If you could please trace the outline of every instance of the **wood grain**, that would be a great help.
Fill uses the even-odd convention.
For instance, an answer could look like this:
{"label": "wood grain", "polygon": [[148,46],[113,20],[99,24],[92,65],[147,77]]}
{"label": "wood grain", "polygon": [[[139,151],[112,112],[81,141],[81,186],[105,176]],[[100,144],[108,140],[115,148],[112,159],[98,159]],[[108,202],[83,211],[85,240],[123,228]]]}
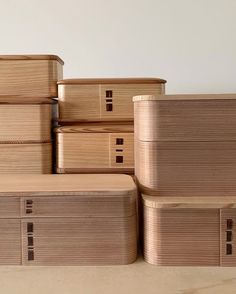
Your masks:
{"label": "wood grain", "polygon": [[0,97],[13,97],[11,96],[19,97],[57,97],[57,81],[62,78],[62,64],[58,61],[54,59],[50,59],[24,58],[19,57],[19,59],[7,57],[8,58],[0,58]]}
{"label": "wood grain", "polygon": [[28,174],[32,173],[35,174],[48,174],[52,172],[52,148],[51,143],[36,143],[32,144],[0,144],[0,173],[2,178],[2,174],[17,174],[21,173]]}
{"label": "wood grain", "polygon": [[79,84],[84,85],[99,84],[97,85],[104,84],[165,84],[166,80],[158,78],[86,78],[81,78],[77,79],[76,78],[72,79],[65,79],[58,82],[58,85],[77,85]]}
{"label": "wood grain", "polygon": [[[134,173],[134,146],[132,130],[133,126],[121,125],[100,125],[96,126],[87,124],[86,126],[80,126],[59,128],[56,135],[57,172],[61,172],[65,173],[70,172],[81,172],[79,173],[93,172],[97,173],[102,172],[123,172]],[[117,157],[122,157],[122,162],[117,162]],[[122,139],[122,144],[118,145],[117,140]]]}
{"label": "wood grain", "polygon": [[[131,83],[129,79],[113,81],[109,80],[105,83],[99,80],[92,80],[84,82],[85,81],[73,81],[73,83],[63,83],[63,81],[59,83],[58,87],[59,99],[58,97],[59,105],[59,119],[61,123],[65,122],[102,121],[112,121],[133,120],[133,108],[132,97],[137,94],[162,94],[165,90],[165,84],[162,82],[158,83],[153,81],[145,80]],[[111,91],[108,96],[107,91]],[[110,106],[110,111],[106,108]]]}
{"label": "wood grain", "polygon": [[11,61],[14,60],[22,60],[26,61],[33,60],[55,60],[64,65],[64,63],[62,59],[59,56],[55,55],[42,55],[33,54],[29,55],[0,55],[0,61],[5,60]]}
{"label": "wood grain", "polygon": [[136,140],[135,147],[135,172],[140,188],[144,193],[161,196],[215,196],[235,196],[236,190],[236,142],[163,142],[159,141],[155,142],[146,142]]}
{"label": "wood grain", "polygon": [[198,95],[194,95],[195,99],[188,95],[187,96],[183,95],[175,96],[177,100],[170,100],[169,95],[165,96],[165,100],[149,100],[148,101],[149,96],[144,96],[143,99],[134,103],[135,121],[135,135],[139,140],[146,141],[236,141],[236,129],[231,126],[236,124],[236,95],[226,95]]}
{"label": "wood grain", "polygon": [[51,142],[51,131],[52,109],[52,104],[0,104],[0,143],[21,142],[29,143],[36,142]]}

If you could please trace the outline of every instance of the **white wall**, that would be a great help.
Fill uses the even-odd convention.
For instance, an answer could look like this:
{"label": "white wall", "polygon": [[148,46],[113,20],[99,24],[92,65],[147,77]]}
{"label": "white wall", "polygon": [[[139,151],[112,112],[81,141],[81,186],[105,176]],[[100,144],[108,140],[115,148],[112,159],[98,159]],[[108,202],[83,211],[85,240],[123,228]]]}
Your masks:
{"label": "white wall", "polygon": [[168,80],[167,89],[168,93],[236,92],[236,0],[93,0],[0,0],[0,48],[1,54],[39,53],[52,53],[57,54],[65,60],[64,77],[111,77],[134,76],[159,76]]}

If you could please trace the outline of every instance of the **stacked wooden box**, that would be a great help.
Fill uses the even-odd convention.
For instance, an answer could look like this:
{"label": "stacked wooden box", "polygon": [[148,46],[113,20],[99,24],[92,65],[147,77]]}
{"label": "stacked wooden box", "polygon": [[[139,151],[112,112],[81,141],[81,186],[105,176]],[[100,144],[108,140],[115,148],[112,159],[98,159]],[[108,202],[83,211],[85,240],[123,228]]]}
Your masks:
{"label": "stacked wooden box", "polygon": [[226,95],[186,95],[144,96],[134,97],[135,111],[135,171],[140,190],[143,194],[144,216],[144,254],[145,260],[153,264],[166,265],[236,265],[235,239],[236,233],[236,129],[236,95],[224,94]]}
{"label": "stacked wooden box", "polygon": [[72,79],[58,82],[59,99],[59,122],[61,127],[55,130],[57,139],[57,165],[56,167],[57,173],[88,173],[92,172],[101,173],[134,173],[133,134],[133,108],[132,97],[137,94],[148,94],[155,95],[164,93],[166,81],[159,79]]}
{"label": "stacked wooden box", "polygon": [[137,249],[136,206],[136,187],[131,177],[127,175],[14,175],[1,175],[0,180],[0,264],[47,265],[94,265],[127,264],[132,262],[136,259]]}
{"label": "stacked wooden box", "polygon": [[62,70],[63,62],[59,57],[52,55],[22,55],[10,56],[2,55],[0,58],[0,173],[52,173],[52,148],[51,129],[53,100],[50,98],[57,97],[57,81],[62,78]]}

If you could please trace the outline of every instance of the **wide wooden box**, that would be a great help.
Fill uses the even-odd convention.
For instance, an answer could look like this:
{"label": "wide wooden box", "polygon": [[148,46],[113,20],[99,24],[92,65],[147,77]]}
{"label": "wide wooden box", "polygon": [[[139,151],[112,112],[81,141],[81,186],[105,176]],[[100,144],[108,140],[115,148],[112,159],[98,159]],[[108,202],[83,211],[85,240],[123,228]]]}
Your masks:
{"label": "wide wooden box", "polygon": [[0,55],[0,96],[31,97],[57,97],[57,81],[62,79],[63,75],[62,69],[64,64],[62,60],[57,56],[53,55]]}
{"label": "wide wooden box", "polygon": [[51,140],[52,110],[53,102],[50,98],[6,98],[0,97],[0,143],[6,143],[13,142],[17,143],[48,142],[52,141]]}
{"label": "wide wooden box", "polygon": [[17,144],[19,143],[14,144],[10,143],[4,144],[0,143],[0,174],[20,174],[22,173],[27,174],[31,173],[36,174],[48,174],[52,173],[52,143],[25,143]]}
{"label": "wide wooden box", "polygon": [[152,95],[163,94],[165,93],[165,80],[152,78],[131,78],[127,79],[77,79],[63,80],[58,83],[59,109],[59,119],[61,123],[81,121],[102,121],[129,120],[133,120],[133,108],[132,97],[141,94],[148,94]]}
{"label": "wide wooden box", "polygon": [[137,252],[136,200],[136,187],[131,177],[124,175],[92,175],[20,175],[13,177],[5,175],[0,178],[0,212],[2,211],[0,222],[0,264],[47,265],[94,265],[127,264],[135,261]]}
{"label": "wide wooden box", "polygon": [[134,97],[135,119],[134,123],[135,145],[135,172],[140,188],[144,193],[161,196],[235,196],[236,188],[236,128],[231,127],[236,124],[236,95],[232,94],[227,94],[223,95],[188,95],[144,96]]}
{"label": "wide wooden box", "polygon": [[83,124],[72,126],[66,126],[55,129],[56,135],[56,167],[57,173],[88,173],[92,172],[99,173],[109,172],[116,173],[134,173],[134,149],[133,126],[132,124],[122,123],[118,124],[112,123],[108,124],[98,123],[95,124],[91,123],[89,124]]}
{"label": "wide wooden box", "polygon": [[235,249],[236,243],[236,197],[191,197],[187,198],[177,197],[155,197],[143,195],[144,219],[144,255],[145,261],[152,264],[166,266],[236,266],[236,253]]}

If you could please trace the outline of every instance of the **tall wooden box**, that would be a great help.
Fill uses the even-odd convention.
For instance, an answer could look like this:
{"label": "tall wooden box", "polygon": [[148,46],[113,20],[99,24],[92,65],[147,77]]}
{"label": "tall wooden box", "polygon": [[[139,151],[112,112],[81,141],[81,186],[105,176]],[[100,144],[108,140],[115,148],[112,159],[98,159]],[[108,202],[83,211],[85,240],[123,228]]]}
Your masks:
{"label": "tall wooden box", "polygon": [[56,128],[56,165],[57,173],[88,173],[92,172],[101,173],[107,172],[118,173],[134,173],[134,152],[133,125],[124,123],[117,124],[113,123],[108,124],[98,123],[95,124],[92,123],[88,124],[83,124],[72,126],[67,126]]}
{"label": "tall wooden box", "polygon": [[52,173],[52,143],[25,143],[15,144],[9,143],[5,144],[0,142],[0,174],[22,174],[20,173],[29,174],[48,174]]}
{"label": "tall wooden box", "polygon": [[48,98],[6,98],[0,97],[0,143],[16,143],[49,142],[51,141],[52,110],[53,101]]}
{"label": "tall wooden box", "polygon": [[[0,177],[0,195],[5,197],[4,207],[0,209],[6,211],[7,201],[11,201],[8,215],[3,215],[5,226],[12,225],[12,230],[7,234],[12,234],[12,240],[17,239],[14,249],[8,248],[8,257],[14,264],[21,263],[25,265],[95,265],[126,264],[131,263],[136,259],[137,249],[136,203],[136,187],[131,177],[124,175],[92,175],[19,175],[13,178],[6,175]],[[0,222],[0,248],[3,237],[1,235],[1,219]],[[6,262],[3,258],[0,253],[0,263]],[[20,249],[18,246],[20,239]]]}
{"label": "tall wooden box", "polygon": [[147,262],[155,265],[172,266],[236,266],[236,254],[235,252],[236,240],[235,236],[236,232],[236,197],[190,197],[186,198],[180,197],[155,197],[143,195],[144,217],[144,257]]}
{"label": "tall wooden box", "polygon": [[52,55],[0,55],[0,96],[8,97],[12,96],[19,97],[57,97],[57,81],[63,78],[62,72],[63,62],[58,56]]}
{"label": "tall wooden box", "polygon": [[81,121],[109,121],[122,120],[124,121],[133,120],[133,110],[132,97],[141,94],[148,94],[152,95],[163,94],[165,93],[165,85],[166,81],[161,79],[139,78],[133,78],[131,79],[79,79],[63,80],[58,82],[59,110],[59,119],[61,123]]}
{"label": "tall wooden box", "polygon": [[236,128],[231,127],[236,124],[236,95],[232,94],[227,94],[223,95],[178,95],[142,96],[134,97],[135,127],[135,172],[141,189],[144,193],[161,196],[234,196],[236,191]]}

